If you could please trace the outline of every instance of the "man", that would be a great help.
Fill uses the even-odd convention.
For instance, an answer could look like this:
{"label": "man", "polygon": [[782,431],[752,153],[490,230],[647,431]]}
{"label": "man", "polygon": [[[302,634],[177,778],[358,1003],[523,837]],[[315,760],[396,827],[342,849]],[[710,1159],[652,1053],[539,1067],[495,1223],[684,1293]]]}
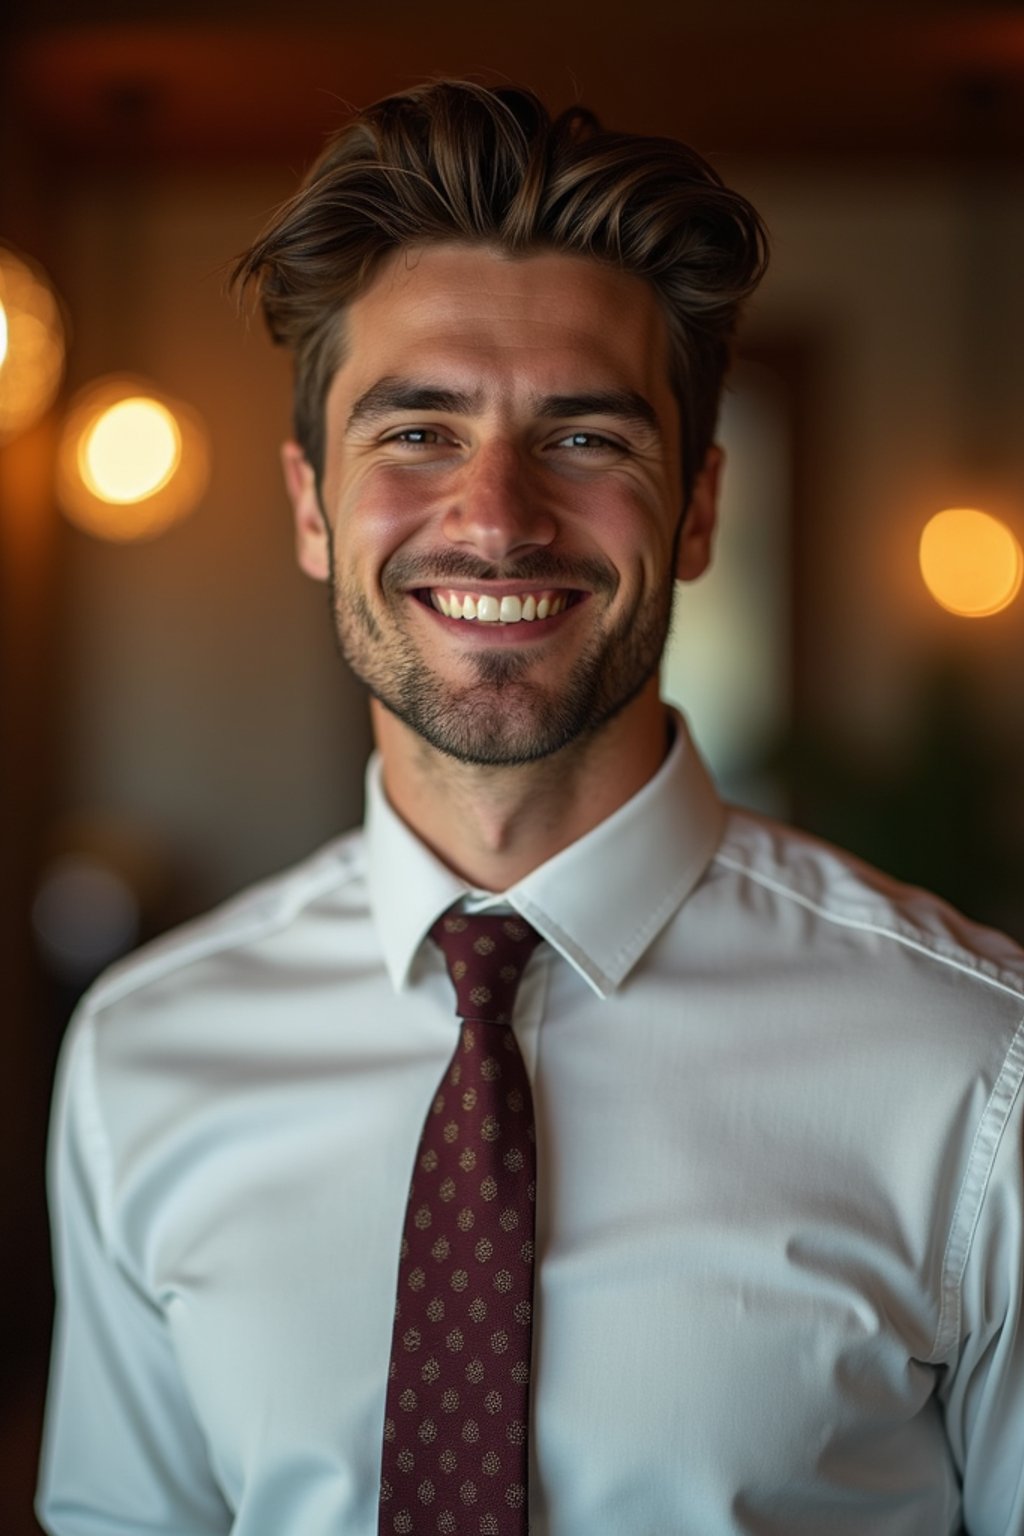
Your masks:
{"label": "man", "polygon": [[709,562],[719,468],[713,422],[736,311],[764,266],[756,214],[683,146],[604,132],[583,112],[552,122],[528,93],[443,83],[381,102],[344,130],[239,268],[259,289],[273,335],[296,351],[296,438],[283,457],[303,570],[331,584],[340,648],[370,691],[378,754],[369,774],[367,828],[112,971],[84,1002],[64,1056],[53,1142],[60,1313],[39,1510],[52,1533],[468,1533],[478,1536],[694,1536],[1024,1532],[1024,1360],[1021,1157],[1024,961],[1015,946],[806,837],[721,806],[681,722],[656,692],[674,579],[695,579]]}

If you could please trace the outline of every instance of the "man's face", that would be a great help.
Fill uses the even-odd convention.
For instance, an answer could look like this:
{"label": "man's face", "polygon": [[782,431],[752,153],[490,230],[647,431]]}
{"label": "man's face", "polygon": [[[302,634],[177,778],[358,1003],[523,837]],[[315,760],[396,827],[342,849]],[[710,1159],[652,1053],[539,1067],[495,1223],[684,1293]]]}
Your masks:
{"label": "man's face", "polygon": [[470,763],[513,764],[543,757],[603,725],[652,684],[667,633],[674,575],[699,575],[707,561],[714,507],[713,469],[701,475],[683,536],[678,407],[670,386],[667,330],[656,298],[645,282],[587,259],[546,253],[511,260],[481,246],[437,245],[396,253],[347,313],[345,359],[328,392],[321,518],[311,471],[294,448],[285,454],[304,570],[332,581],[337,631],[345,657],[376,698],[440,751]]}

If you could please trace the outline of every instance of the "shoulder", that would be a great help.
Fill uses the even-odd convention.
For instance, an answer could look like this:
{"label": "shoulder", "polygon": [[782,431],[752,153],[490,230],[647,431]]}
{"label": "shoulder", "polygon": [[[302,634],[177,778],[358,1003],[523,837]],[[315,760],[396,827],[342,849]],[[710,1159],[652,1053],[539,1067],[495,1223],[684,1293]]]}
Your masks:
{"label": "shoulder", "polygon": [[742,885],[746,900],[770,921],[786,927],[798,922],[804,935],[817,935],[823,942],[840,938],[846,951],[859,949],[881,961],[913,956],[918,967],[945,981],[957,976],[1002,993],[1012,1006],[1013,997],[1024,1006],[1024,951],[1012,938],[970,920],[936,895],[894,879],[848,853],[799,830],[734,808],[712,865],[721,875]]}
{"label": "shoulder", "polygon": [[63,1041],[56,1081],[51,1137],[53,1178],[62,1165],[81,1169],[99,1204],[99,1220],[111,1223],[115,1189],[159,1147],[172,1148],[204,1121],[207,1106],[220,1101],[239,1103],[260,1084],[270,1086],[323,1060],[325,1045],[337,1030],[341,988],[373,967],[374,938],[367,897],[362,833],[339,838],[282,874],[254,885],[213,911],[157,939],[110,968],[83,997]]}
{"label": "shoulder", "polygon": [[274,944],[275,939],[314,921],[325,902],[362,909],[365,869],[363,832],[359,829],[330,842],[288,870],[250,887],[203,915],[163,935],[111,966],[90,988],[79,1006],[79,1015],[96,1016],[122,1003],[169,985],[187,985],[190,972],[208,974]]}

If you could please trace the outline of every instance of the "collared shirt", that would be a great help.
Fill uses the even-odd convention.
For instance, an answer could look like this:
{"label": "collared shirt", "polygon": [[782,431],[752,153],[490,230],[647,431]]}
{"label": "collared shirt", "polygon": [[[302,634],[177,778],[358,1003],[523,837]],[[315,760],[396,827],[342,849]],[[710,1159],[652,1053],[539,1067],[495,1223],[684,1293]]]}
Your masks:
{"label": "collared shirt", "polygon": [[[522,981],[514,1023],[534,1089],[539,1170],[530,1509],[533,1536],[1011,1536],[1024,1536],[1024,1336],[1021,1097],[1024,1068],[1024,958],[1014,945],[812,839],[721,805],[683,728],[661,770],[626,806],[501,896],[544,935]],[[39,1508],[46,1529],[64,1536],[374,1536],[399,1234],[422,1116],[458,1038],[450,987],[427,929],[453,901],[494,902],[467,889],[392,812],[371,769],[368,827],[117,967],[85,999],[63,1053],[52,1147],[59,1311]],[[459,1533],[476,1531],[457,1489],[476,1475],[468,1443],[449,1491]]]}

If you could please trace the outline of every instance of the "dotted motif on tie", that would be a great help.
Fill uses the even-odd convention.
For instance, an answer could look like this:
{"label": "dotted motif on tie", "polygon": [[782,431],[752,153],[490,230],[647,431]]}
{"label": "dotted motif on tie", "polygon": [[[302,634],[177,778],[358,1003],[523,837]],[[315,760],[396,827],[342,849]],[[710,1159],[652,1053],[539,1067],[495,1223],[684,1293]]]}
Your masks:
{"label": "dotted motif on tie", "polygon": [[534,1261],[535,1138],[530,1085],[510,1022],[520,977],[539,936],[520,918],[449,915],[431,933],[445,955],[463,1025],[453,1057],[430,1106],[416,1157],[402,1242],[386,1409],[379,1529],[381,1536],[523,1536],[527,1529],[528,1418]]}

